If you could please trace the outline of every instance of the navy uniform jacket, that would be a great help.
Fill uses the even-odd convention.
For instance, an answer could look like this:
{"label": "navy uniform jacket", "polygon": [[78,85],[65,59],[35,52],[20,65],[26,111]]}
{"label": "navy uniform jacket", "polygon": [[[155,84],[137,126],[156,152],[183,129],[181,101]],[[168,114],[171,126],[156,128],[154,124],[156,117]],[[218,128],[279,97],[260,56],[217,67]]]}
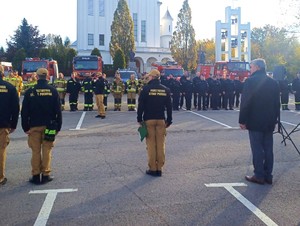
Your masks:
{"label": "navy uniform jacket", "polygon": [[15,87],[9,83],[0,78],[0,128],[9,128],[16,129],[19,115],[19,98]]}
{"label": "navy uniform jacket", "polygon": [[245,81],[243,90],[242,94],[239,121],[240,124],[245,124],[247,129],[255,131],[267,132],[274,131],[276,123],[277,123],[280,117],[280,97],[279,86],[277,82],[273,79],[268,77],[265,71],[256,71],[252,76]]}
{"label": "navy uniform jacket", "polygon": [[67,81],[67,87],[66,92],[68,93],[77,95],[80,91],[81,90],[81,86],[80,83],[75,80],[71,78]]}
{"label": "navy uniform jacket", "polygon": [[93,87],[95,95],[98,95],[105,94],[105,85],[106,87],[105,81],[103,77],[98,78],[95,82],[94,80]]}
{"label": "navy uniform jacket", "polygon": [[138,100],[137,121],[140,122],[153,119],[165,119],[165,108],[167,112],[167,117],[166,122],[170,125],[172,122],[172,103],[171,99],[170,90],[159,82],[161,81],[157,79],[152,79],[147,85],[143,87]]}
{"label": "navy uniform jacket", "polygon": [[57,90],[53,86],[49,85],[45,79],[39,79],[37,84],[32,88],[28,89],[25,93],[23,101],[21,113],[22,121],[22,127],[25,133],[32,127],[43,126],[47,126],[52,120],[56,121],[57,126],[56,130],[60,131],[62,123],[62,117],[60,101],[59,96]]}

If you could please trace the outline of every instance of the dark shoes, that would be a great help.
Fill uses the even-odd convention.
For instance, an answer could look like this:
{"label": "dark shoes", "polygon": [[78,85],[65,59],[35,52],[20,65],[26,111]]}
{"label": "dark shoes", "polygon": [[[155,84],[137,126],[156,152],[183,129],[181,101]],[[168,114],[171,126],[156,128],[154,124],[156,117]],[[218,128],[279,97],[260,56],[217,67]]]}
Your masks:
{"label": "dark shoes", "polygon": [[52,181],[53,179],[54,178],[49,175],[41,175],[43,176],[37,175],[33,175],[35,176],[31,176],[33,177],[29,179],[29,182],[36,185],[45,184]]}
{"label": "dark shoes", "polygon": [[156,177],[161,177],[162,175],[162,171],[158,171],[146,170],[146,174]]}
{"label": "dark shoes", "polygon": [[40,175],[33,175],[32,178],[29,179],[29,182],[36,185],[42,184],[41,183]]}
{"label": "dark shoes", "polygon": [[5,185],[7,181],[7,178],[4,178],[0,183],[0,185]]}
{"label": "dark shoes", "polygon": [[98,115],[96,116],[95,117],[95,118],[99,118],[104,119],[106,117],[104,116]]}
{"label": "dark shoes", "polygon": [[263,185],[265,182],[265,180],[263,179],[259,179],[254,176],[245,176],[245,179],[250,182],[259,184]]}
{"label": "dark shoes", "polygon": [[265,183],[269,184],[270,185],[274,184],[273,183],[272,179],[265,179]]}
{"label": "dark shoes", "polygon": [[52,181],[53,179],[54,178],[49,175],[45,175],[47,176],[42,175],[41,184],[45,184]]}

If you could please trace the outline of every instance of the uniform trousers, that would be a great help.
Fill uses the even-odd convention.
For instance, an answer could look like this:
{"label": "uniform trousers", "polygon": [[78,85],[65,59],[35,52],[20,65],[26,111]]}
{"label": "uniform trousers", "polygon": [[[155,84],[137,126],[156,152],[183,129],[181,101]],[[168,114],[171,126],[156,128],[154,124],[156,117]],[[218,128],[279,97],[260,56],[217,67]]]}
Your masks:
{"label": "uniform trousers", "polygon": [[154,171],[161,171],[163,166],[164,166],[165,160],[165,145],[166,127],[165,120],[161,119],[157,119],[159,120],[149,120],[145,121],[146,123],[148,134],[146,138],[147,151],[148,155],[148,162],[149,170]]}
{"label": "uniform trousers", "polygon": [[7,128],[0,128],[0,182],[2,182],[5,177],[5,173],[6,159],[6,149],[10,141],[9,136],[9,129]]}
{"label": "uniform trousers", "polygon": [[59,92],[59,96],[61,105],[61,109],[64,110],[65,102],[65,97],[66,93],[64,92]]}
{"label": "uniform trousers", "polygon": [[90,92],[85,92],[84,95],[84,108],[93,108],[93,95],[92,91]]}
{"label": "uniform trousers", "polygon": [[115,93],[113,94],[114,98],[114,105],[115,109],[121,109],[122,97],[122,93]]}
{"label": "uniform trousers", "polygon": [[69,97],[69,101],[70,109],[73,110],[77,110],[78,100],[78,93],[70,93]]}
{"label": "uniform trousers", "polygon": [[32,175],[38,175],[41,173],[45,176],[46,176],[50,175],[51,169],[52,151],[53,145],[54,147],[54,142],[50,141],[45,141],[44,138],[44,132],[46,128],[46,126],[40,126],[38,127],[34,127],[30,128],[30,133],[28,137],[28,145],[32,150],[32,157],[31,161],[32,171]]}
{"label": "uniform trousers", "polygon": [[294,96],[295,96],[295,110],[300,110],[300,92],[297,91]]}
{"label": "uniform trousers", "polygon": [[273,133],[272,131],[268,132],[254,131],[249,130],[249,132],[250,144],[252,153],[254,170],[254,174],[257,179],[263,179],[272,180],[273,162]]}
{"label": "uniform trousers", "polygon": [[284,91],[282,92],[281,93],[281,102],[282,108],[283,110],[288,109],[289,96],[289,92],[288,91]]}
{"label": "uniform trousers", "polygon": [[105,116],[105,107],[103,102],[104,98],[104,95],[102,94],[98,94],[94,95],[96,96],[96,103],[98,111],[98,115],[103,116]]}
{"label": "uniform trousers", "polygon": [[136,93],[134,92],[128,92],[127,95],[127,101],[128,109],[134,109],[136,106]]}

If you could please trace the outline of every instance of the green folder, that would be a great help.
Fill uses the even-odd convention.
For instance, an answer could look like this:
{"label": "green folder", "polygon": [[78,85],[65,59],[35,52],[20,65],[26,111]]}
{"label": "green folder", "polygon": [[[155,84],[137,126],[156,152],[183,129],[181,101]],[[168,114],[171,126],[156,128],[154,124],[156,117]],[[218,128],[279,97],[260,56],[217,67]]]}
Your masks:
{"label": "green folder", "polygon": [[140,137],[141,143],[147,135],[148,134],[147,129],[146,123],[144,122],[142,122],[142,124],[138,129],[139,135],[140,133]]}

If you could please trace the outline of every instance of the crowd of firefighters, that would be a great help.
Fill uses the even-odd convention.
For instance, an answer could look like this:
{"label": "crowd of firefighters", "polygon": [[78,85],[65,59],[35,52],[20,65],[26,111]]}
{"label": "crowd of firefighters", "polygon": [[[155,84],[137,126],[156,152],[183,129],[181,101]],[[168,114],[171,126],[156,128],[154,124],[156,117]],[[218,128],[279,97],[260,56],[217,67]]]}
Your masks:
{"label": "crowd of firefighters", "polygon": [[[209,109],[216,110],[222,109],[229,110],[233,110],[234,106],[238,109],[243,86],[243,82],[237,76],[232,80],[228,74],[222,75],[213,75],[208,78],[198,73],[192,78],[186,70],[180,79],[171,75],[161,77],[161,83],[169,88],[172,94],[173,110],[178,110],[183,107],[185,101],[185,110],[190,110],[193,108],[199,110],[205,110]],[[107,99],[110,92],[114,98],[114,111],[121,111],[122,98],[125,93],[127,94],[127,103],[128,111],[136,111],[136,99],[142,88],[148,82],[146,72],[137,80],[133,73],[128,80],[124,82],[121,77],[119,72],[116,71],[113,81],[109,82],[106,77],[106,73],[97,73],[86,76],[84,80],[80,81],[76,79],[76,74],[72,73],[70,79],[66,80],[61,72],[56,80],[51,84],[56,87],[60,97],[62,110],[65,110],[65,96],[69,93],[69,101],[70,111],[78,111],[78,98],[81,91],[84,95],[84,111],[90,111],[94,109],[94,95],[99,94],[103,94],[103,102],[106,112],[107,108]],[[279,82],[281,97],[282,110],[288,110],[289,93],[295,94],[295,110],[300,110],[300,72],[296,77],[291,84],[286,78]],[[22,77],[15,71],[11,71],[8,76],[3,79],[16,87],[19,96],[27,89],[37,84],[37,78],[36,73],[33,73],[26,83],[23,83]]]}

